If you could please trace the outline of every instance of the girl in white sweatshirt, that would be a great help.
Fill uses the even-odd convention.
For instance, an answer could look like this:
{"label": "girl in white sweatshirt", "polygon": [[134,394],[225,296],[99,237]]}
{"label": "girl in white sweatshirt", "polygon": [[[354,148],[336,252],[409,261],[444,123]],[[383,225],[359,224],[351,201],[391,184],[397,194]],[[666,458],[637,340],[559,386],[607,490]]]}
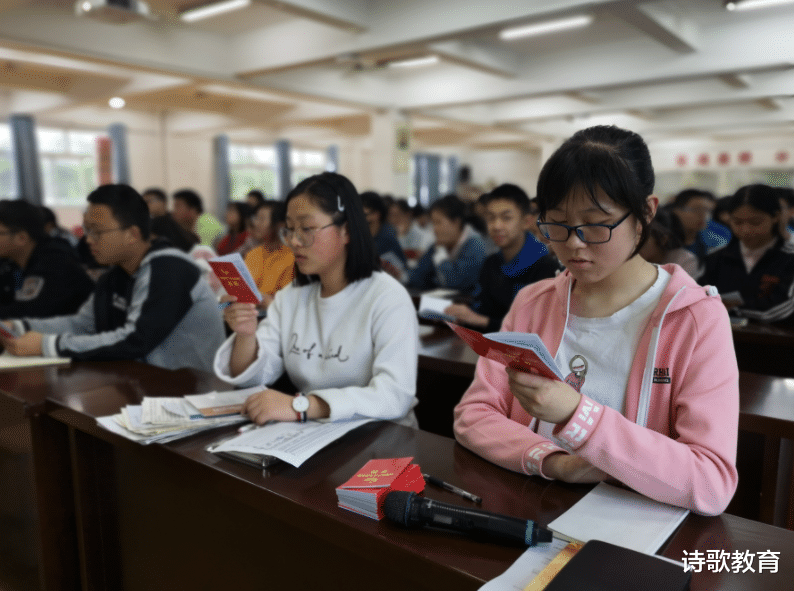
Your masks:
{"label": "girl in white sweatshirt", "polygon": [[[325,173],[304,179],[286,197],[286,225],[281,232],[281,240],[292,249],[296,260],[295,282],[277,293],[265,319],[257,326],[257,310],[253,304],[232,303],[223,314],[233,333],[216,353],[215,372],[221,378],[241,387],[262,385],[264,390],[249,397],[243,410],[256,423],[318,419],[343,420],[367,417],[398,420],[415,426],[414,413],[417,364],[418,326],[415,309],[405,288],[387,274],[379,270],[375,250],[358,193],[348,178],[332,173]],[[268,388],[285,371],[299,391],[295,396]]]}

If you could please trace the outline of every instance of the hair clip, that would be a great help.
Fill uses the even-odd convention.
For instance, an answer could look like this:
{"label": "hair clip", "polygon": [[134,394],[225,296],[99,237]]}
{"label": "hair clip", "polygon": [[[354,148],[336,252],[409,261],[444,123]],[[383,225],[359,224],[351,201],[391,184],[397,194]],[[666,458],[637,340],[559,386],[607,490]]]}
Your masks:
{"label": "hair clip", "polygon": [[344,212],[345,210],[345,208],[343,204],[342,203],[341,198],[338,194],[337,196],[338,204],[338,211],[340,212]]}

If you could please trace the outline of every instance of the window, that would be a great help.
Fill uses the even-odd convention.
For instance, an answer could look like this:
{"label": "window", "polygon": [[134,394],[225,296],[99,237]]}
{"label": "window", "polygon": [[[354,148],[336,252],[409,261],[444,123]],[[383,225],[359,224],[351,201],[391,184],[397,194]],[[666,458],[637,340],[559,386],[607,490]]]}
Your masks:
{"label": "window", "polygon": [[41,167],[42,184],[45,205],[75,205],[84,206],[86,196],[97,187],[97,139],[104,134],[100,132],[74,131],[59,129],[41,128],[36,131]]}
{"label": "window", "polygon": [[0,124],[0,198],[4,199],[17,198],[17,182],[11,140],[11,133],[9,124]]}
{"label": "window", "polygon": [[260,190],[269,198],[273,198],[276,194],[276,159],[274,147],[237,145],[231,144],[229,148],[230,172],[230,188],[232,200],[243,200],[248,192],[254,189]]}
{"label": "window", "polygon": [[326,156],[324,152],[313,150],[301,150],[293,148],[290,150],[291,162],[291,178],[293,187],[306,178],[326,171]]}

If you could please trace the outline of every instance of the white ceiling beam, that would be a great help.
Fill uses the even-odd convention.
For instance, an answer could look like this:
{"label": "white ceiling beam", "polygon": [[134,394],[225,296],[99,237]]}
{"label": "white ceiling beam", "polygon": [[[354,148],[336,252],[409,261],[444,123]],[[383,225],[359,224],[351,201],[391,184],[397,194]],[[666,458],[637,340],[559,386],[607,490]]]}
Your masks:
{"label": "white ceiling beam", "polygon": [[370,4],[367,0],[256,0],[256,1],[293,15],[352,32],[363,32],[369,26]]}
{"label": "white ceiling beam", "polygon": [[750,76],[745,74],[726,74],[718,76],[718,79],[730,88],[741,89],[745,89],[750,87],[752,80]]}
{"label": "white ceiling beam", "polygon": [[608,7],[609,12],[622,19],[671,50],[684,54],[696,52],[699,44],[699,30],[697,24],[691,20],[658,7],[651,4],[638,4],[634,2],[620,2]]}
{"label": "white ceiling beam", "polygon": [[435,43],[428,45],[428,49],[441,57],[446,61],[459,65],[506,78],[513,78],[517,75],[518,64],[515,54],[504,51],[498,52],[494,50],[472,42],[454,41],[455,40]]}
{"label": "white ceiling beam", "polygon": [[[421,45],[452,40],[457,38],[488,32],[496,36],[501,29],[507,26],[578,9],[590,9],[595,5],[608,5],[615,0],[549,0],[529,2],[525,0],[503,0],[499,2],[482,3],[451,9],[449,0],[370,0],[369,25],[366,31],[356,35],[338,36],[333,39],[318,39],[312,34],[279,35],[278,44],[272,39],[269,43],[265,37],[276,33],[275,28],[252,33],[236,42],[236,72],[247,77],[251,72],[260,73],[301,67],[325,60],[330,56],[353,53],[360,54],[383,49],[408,45]],[[265,41],[269,50],[264,51],[254,40]]]}

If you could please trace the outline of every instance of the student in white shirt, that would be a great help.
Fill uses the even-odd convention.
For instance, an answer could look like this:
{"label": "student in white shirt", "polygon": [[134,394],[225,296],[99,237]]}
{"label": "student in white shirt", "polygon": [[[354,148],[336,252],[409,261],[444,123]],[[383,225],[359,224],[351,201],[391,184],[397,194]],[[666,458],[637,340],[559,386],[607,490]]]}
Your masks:
{"label": "student in white shirt", "polygon": [[[223,314],[233,333],[216,353],[215,370],[218,376],[238,386],[263,386],[263,390],[247,398],[243,411],[259,425],[271,420],[286,421],[327,418],[333,421],[367,417],[396,420],[404,424],[416,425],[413,413],[417,366],[418,326],[416,313],[408,293],[394,278],[379,270],[373,242],[358,193],[348,179],[332,172],[305,178],[286,197],[286,225],[281,232],[282,241],[294,251],[296,262],[296,282],[277,293],[265,319],[257,327],[257,311],[253,304],[232,303]],[[285,370],[299,392],[294,396],[265,387],[277,380]],[[235,301],[231,295],[223,299]]]}

